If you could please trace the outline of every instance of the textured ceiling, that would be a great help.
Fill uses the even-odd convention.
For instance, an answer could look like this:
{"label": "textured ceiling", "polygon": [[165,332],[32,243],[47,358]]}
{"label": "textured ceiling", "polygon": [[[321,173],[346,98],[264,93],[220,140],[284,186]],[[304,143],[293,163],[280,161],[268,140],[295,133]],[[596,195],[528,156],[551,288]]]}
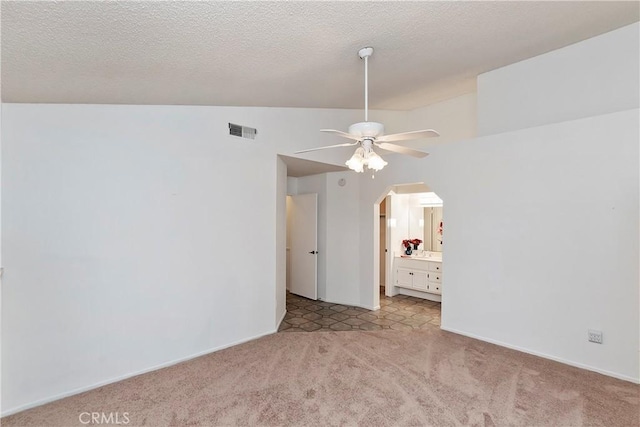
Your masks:
{"label": "textured ceiling", "polygon": [[474,90],[478,74],[621,27],[639,19],[639,2],[154,2],[90,2],[24,2],[2,1],[2,102],[65,103],[162,104],[297,107],[362,108],[363,62],[355,55],[359,48],[370,44],[376,49],[370,63],[370,102],[372,108],[410,109]]}

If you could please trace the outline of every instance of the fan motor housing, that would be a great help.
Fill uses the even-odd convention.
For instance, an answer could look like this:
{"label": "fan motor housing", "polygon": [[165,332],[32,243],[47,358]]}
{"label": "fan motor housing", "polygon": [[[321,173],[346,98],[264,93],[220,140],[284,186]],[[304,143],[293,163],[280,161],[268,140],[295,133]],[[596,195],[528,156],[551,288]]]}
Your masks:
{"label": "fan motor housing", "polygon": [[376,138],[384,134],[384,125],[380,123],[374,122],[359,122],[361,123],[356,123],[349,126],[349,134],[359,137],[367,137]]}

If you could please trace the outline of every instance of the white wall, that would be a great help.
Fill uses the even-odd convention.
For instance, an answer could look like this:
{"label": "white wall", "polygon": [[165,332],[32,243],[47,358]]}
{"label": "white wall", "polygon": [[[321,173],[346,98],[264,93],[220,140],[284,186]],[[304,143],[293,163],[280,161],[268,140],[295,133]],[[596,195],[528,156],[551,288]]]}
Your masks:
{"label": "white wall", "polygon": [[293,177],[287,177],[287,186],[286,209],[286,230],[287,228],[286,236],[286,289],[289,290],[290,288],[291,276],[291,255],[290,251],[291,243],[291,234],[289,230],[291,230],[291,213],[291,207],[290,200],[289,196],[297,194],[297,178]]}
{"label": "white wall", "polygon": [[[402,243],[403,240],[411,238],[410,229],[411,229],[410,218],[410,205],[409,203],[411,194],[397,194],[393,193],[390,197],[392,217],[396,220],[396,227],[394,227],[390,234],[390,245],[392,252],[391,256],[403,253],[405,249]],[[417,227],[417,223],[413,225]]]}
{"label": "white wall", "polygon": [[275,308],[275,324],[277,328],[284,317],[286,313],[287,261],[287,205],[286,201],[287,193],[287,166],[279,156],[277,162],[276,191],[276,238],[274,250],[276,255]]}
{"label": "white wall", "polygon": [[439,137],[420,141],[404,145],[416,147],[447,143],[474,138],[477,134],[477,98],[476,93],[470,93],[407,112],[407,126],[413,130],[428,128],[432,128],[436,130],[440,133]]}
{"label": "white wall", "polygon": [[287,180],[287,195],[293,195],[297,194],[297,178],[295,177],[289,177],[288,175]]}
{"label": "white wall", "polygon": [[[376,223],[366,210],[373,212],[375,201],[390,184],[424,181],[443,199],[446,207],[447,235],[444,250],[446,266],[443,283],[442,328],[638,382],[639,314],[638,310],[639,256],[639,113],[638,109],[432,147],[432,155],[422,160],[398,158],[372,180],[361,176],[361,248],[371,247]],[[362,297],[371,299],[376,283],[373,276],[378,267],[376,257],[363,250],[360,255]],[[586,342],[588,328],[603,330],[604,345]],[[609,224],[602,231],[609,238],[593,237],[593,224]]]}
{"label": "white wall", "polygon": [[[359,270],[353,267],[353,258],[358,249],[353,247],[358,245],[359,237],[358,211],[359,183],[358,177],[351,172],[335,172],[296,178],[288,178],[290,189],[295,189],[295,194],[318,193],[318,298],[325,301],[356,306],[360,305],[359,280]],[[339,179],[345,179],[346,184],[342,186],[338,185]]]}
{"label": "white wall", "polygon": [[396,226],[390,231],[390,238],[391,256],[401,253],[404,249],[401,241],[408,238],[409,224],[409,206],[408,204],[409,194],[398,194],[392,193],[390,197],[392,219],[395,219]]}
{"label": "white wall", "polygon": [[[460,160],[473,155],[477,161],[467,165],[468,176],[473,176],[473,184],[460,180],[457,187],[467,185],[467,200],[460,200],[449,190],[444,193],[455,198],[455,210],[447,200],[447,284],[450,310],[443,312],[443,325],[447,328],[586,366],[621,377],[638,381],[638,234],[638,139],[638,110],[485,138],[491,145],[476,149],[461,145],[452,156]],[[586,342],[588,328],[604,330],[605,342],[602,346]],[[605,224],[605,244],[594,244],[594,224]],[[465,268],[450,268],[461,262]],[[465,247],[462,251],[451,250],[456,246]],[[464,210],[476,213],[471,219]],[[493,242],[490,248],[484,243],[489,240]]]}
{"label": "white wall", "polygon": [[[353,172],[337,172],[326,174],[327,227],[326,232],[326,294],[325,298],[327,301],[356,306],[361,305],[359,287],[353,285],[361,282],[358,268],[354,268],[354,261],[357,259],[360,229],[358,220],[359,212],[360,179]],[[347,183],[343,186],[337,185],[340,179],[344,179]]]}
{"label": "white wall", "polygon": [[[360,119],[361,111],[297,109],[212,107],[2,104],[2,154],[2,242],[5,271],[2,293],[2,407],[4,415],[22,408],[275,331],[277,315],[275,300],[281,291],[276,273],[277,211],[277,153],[290,154],[297,148],[327,144],[326,136],[314,130],[329,127],[341,129]],[[228,136],[228,121],[258,128],[258,138],[254,141]],[[319,161],[343,163],[344,152],[328,150],[313,157]],[[260,255],[249,258],[237,255],[248,252]]]}
{"label": "white wall", "polygon": [[598,115],[639,107],[640,87],[638,76],[640,72],[640,24],[636,23],[591,39],[483,74],[478,77],[478,135],[485,135]]}

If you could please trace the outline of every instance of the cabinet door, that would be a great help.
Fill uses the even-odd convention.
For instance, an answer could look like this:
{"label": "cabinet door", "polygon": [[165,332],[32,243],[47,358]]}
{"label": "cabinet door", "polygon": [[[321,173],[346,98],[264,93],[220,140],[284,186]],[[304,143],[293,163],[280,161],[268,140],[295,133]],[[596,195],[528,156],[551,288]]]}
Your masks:
{"label": "cabinet door", "polygon": [[428,289],[427,285],[428,281],[428,274],[426,271],[412,270],[413,284],[413,288],[417,290],[424,291]]}
{"label": "cabinet door", "polygon": [[398,268],[396,272],[396,286],[411,288],[412,286],[412,271],[408,269],[402,268]]}

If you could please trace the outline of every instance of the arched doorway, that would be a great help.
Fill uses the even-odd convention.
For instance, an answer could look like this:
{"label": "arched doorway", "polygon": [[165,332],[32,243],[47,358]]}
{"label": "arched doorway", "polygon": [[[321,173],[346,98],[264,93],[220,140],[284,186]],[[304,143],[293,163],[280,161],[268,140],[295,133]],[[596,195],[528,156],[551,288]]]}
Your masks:
{"label": "arched doorway", "polygon": [[[378,280],[373,290],[375,303],[382,310],[394,304],[395,300],[408,298],[412,301],[419,302],[423,300],[431,302],[430,307],[441,309],[442,296],[443,264],[442,259],[444,230],[443,201],[424,183],[390,185],[380,196],[373,210],[381,220],[375,224],[378,229],[374,231],[374,246],[379,249],[379,263],[373,262],[379,269]],[[431,310],[429,323],[440,325],[440,312],[436,316]],[[413,316],[407,323],[417,323],[428,318],[424,317],[414,321]]]}

